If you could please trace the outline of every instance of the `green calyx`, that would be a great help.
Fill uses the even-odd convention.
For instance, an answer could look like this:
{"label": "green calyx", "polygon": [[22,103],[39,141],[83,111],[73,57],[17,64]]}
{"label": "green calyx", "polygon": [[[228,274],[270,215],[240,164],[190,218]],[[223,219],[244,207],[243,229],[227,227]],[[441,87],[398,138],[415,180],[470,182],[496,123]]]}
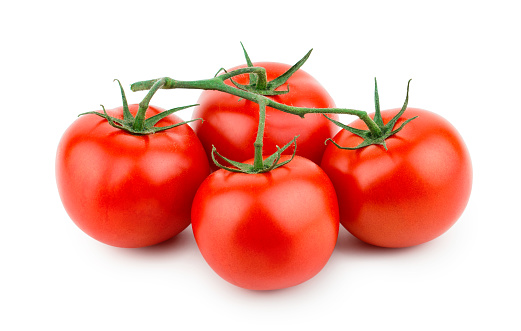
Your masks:
{"label": "green calyx", "polygon": [[101,105],[103,113],[93,111],[80,114],[79,116],[91,114],[99,116],[107,120],[110,125],[114,127],[125,131],[135,135],[145,135],[152,134],[170,129],[200,119],[195,119],[188,121],[178,123],[173,125],[158,127],[155,126],[160,120],[176,112],[190,107],[197,106],[197,104],[174,108],[160,113],[148,118],[145,117],[150,101],[155,92],[165,84],[164,80],[158,80],[150,90],[143,100],[140,102],[138,111],[135,117],[131,114],[125,94],[124,90],[119,80],[115,79],[119,85],[121,93],[123,106],[123,119],[118,118],[108,115],[103,105]]}
{"label": "green calyx", "polygon": [[[254,143],[254,155],[253,164],[244,163],[231,160],[219,154],[216,150],[215,146],[213,146],[211,155],[214,162],[220,168],[233,172],[240,172],[248,174],[256,174],[268,172],[284,165],[291,161],[296,154],[297,146],[296,140],[299,136],[295,136],[291,141],[281,148],[277,146],[277,151],[265,159],[263,157],[263,142],[266,114],[266,107],[267,101],[264,97],[258,96],[256,101],[259,105],[259,120],[256,140]],[[288,149],[292,145],[294,145],[294,149],[291,158],[283,162],[279,162],[283,152]],[[216,158],[216,155],[235,168],[233,168],[220,164]]]}
{"label": "green calyx", "polygon": [[[271,96],[285,94],[289,93],[289,84],[286,90],[280,91],[276,91],[276,89],[286,83],[291,76],[302,67],[309,57],[312,51],[312,48],[307,54],[294,65],[284,73],[271,81],[267,81],[257,74],[251,73],[249,75],[249,83],[245,85],[237,83],[232,79],[229,80],[238,88],[242,90],[266,96]],[[241,46],[242,46],[248,67],[253,68],[254,66],[244,46],[241,41]]]}
{"label": "green calyx", "polygon": [[411,118],[402,123],[397,129],[394,129],[395,124],[405,111],[408,104],[409,90],[410,80],[408,81],[405,101],[401,109],[388,123],[384,124],[381,115],[378,90],[376,78],[375,79],[375,113],[373,121],[377,126],[367,130],[363,130],[351,127],[347,125],[343,124],[324,115],[326,118],[340,127],[362,138],[363,140],[360,144],[354,147],[342,147],[332,139],[328,138],[325,143],[330,141],[337,147],[341,149],[354,150],[362,148],[371,145],[382,145],[387,151],[387,148],[385,140],[403,129],[405,125],[417,117],[417,116]]}
{"label": "green calyx", "polygon": [[[290,162],[294,157],[296,153],[297,145],[296,140],[298,136],[296,136],[287,144],[281,148],[277,146],[277,152],[276,152],[264,160],[260,159],[260,164],[258,158],[255,158],[253,164],[250,164],[234,161],[227,158],[218,153],[214,145],[212,148],[212,152],[211,154],[213,162],[220,168],[227,170],[231,172],[239,172],[249,174],[256,174],[268,172],[272,170],[282,166]],[[292,145],[294,146],[292,157],[282,162],[279,162],[283,152]],[[235,168],[223,165],[217,160],[216,156],[227,162],[229,164]]]}

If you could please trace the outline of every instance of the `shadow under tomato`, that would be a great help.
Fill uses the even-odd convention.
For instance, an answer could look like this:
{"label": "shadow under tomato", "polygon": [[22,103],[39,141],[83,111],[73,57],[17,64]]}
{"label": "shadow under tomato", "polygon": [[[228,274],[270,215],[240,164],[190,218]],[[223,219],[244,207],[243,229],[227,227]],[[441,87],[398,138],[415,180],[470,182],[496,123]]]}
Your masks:
{"label": "shadow under tomato", "polygon": [[425,243],[420,245],[410,247],[398,248],[391,248],[372,245],[364,242],[352,235],[346,230],[341,228],[339,234],[335,250],[341,254],[359,256],[385,256],[390,255],[395,256],[399,255],[414,254],[419,251],[426,249],[429,243]]}
{"label": "shadow under tomato", "polygon": [[192,233],[191,225],[180,233],[174,237],[170,239],[155,245],[146,247],[138,248],[125,249],[126,254],[135,255],[151,257],[159,257],[165,255],[171,255],[176,253],[174,252],[185,252],[189,250],[197,250],[195,240]]}

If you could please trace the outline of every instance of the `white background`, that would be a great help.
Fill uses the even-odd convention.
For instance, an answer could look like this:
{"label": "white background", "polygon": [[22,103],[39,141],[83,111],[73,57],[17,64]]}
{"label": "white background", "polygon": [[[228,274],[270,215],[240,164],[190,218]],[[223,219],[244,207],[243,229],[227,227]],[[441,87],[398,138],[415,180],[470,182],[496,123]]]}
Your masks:
{"label": "white background", "polygon": [[[1,41],[0,64],[1,157],[0,290],[0,330],[214,330],[223,325],[232,330],[309,330],[330,329],[359,330],[521,330],[520,237],[519,191],[520,105],[521,78],[519,36],[521,25],[514,1],[352,1],[342,2],[266,1],[256,3],[243,1],[87,1],[13,1],[2,5],[0,24]],[[165,244],[143,249],[120,249],[101,244],[81,232],[70,220],[60,202],[54,178],[54,160],[59,137],[79,113],[100,109],[99,103],[113,109],[121,103],[115,77],[124,83],[130,102],[139,102],[145,92],[131,93],[128,88],[131,82],[165,76],[188,80],[210,78],[221,68],[245,63],[239,41],[245,44],[253,61],[275,61],[293,64],[311,48],[315,50],[303,68],[320,81],[340,106],[373,111],[373,77],[378,77],[382,109],[402,106],[407,80],[412,77],[410,105],[439,113],[455,124],[467,143],[474,165],[474,185],[469,205],[460,220],[445,235],[429,243],[408,249],[382,249],[359,243],[342,228],[336,250],[322,272],[304,284],[282,291],[254,292],[232,286],[213,273],[199,253],[190,228]],[[152,103],[165,108],[195,103],[200,91],[159,91]]]}

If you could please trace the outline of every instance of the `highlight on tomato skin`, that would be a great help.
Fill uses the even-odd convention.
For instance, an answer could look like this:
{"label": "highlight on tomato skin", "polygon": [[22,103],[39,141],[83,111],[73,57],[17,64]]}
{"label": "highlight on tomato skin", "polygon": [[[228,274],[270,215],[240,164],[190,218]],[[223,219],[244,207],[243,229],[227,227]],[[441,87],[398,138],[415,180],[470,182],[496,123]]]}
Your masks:
{"label": "highlight on tomato skin", "polygon": [[[59,144],[56,159],[56,179],[61,200],[69,216],[79,228],[94,239],[112,246],[132,248],[154,245],[169,239],[181,232],[190,224],[190,211],[192,199],[198,187],[210,172],[208,160],[200,142],[191,128],[187,124],[149,135],[134,135],[109,125],[108,120],[92,115],[83,115],[70,125],[62,137]],[[170,115],[158,121],[157,126],[167,126],[182,122],[180,118],[174,115]],[[123,118],[123,107],[106,111],[111,116]],[[147,118],[164,111],[158,107],[150,106],[147,111]],[[135,115],[139,105],[130,105],[130,112]]]}
{"label": "highlight on tomato skin", "polygon": [[[201,141],[210,160],[211,149],[214,145],[220,153],[231,159],[242,162],[255,156],[253,145],[256,136],[259,119],[259,106],[254,102],[247,100],[241,100],[236,96],[218,91],[206,90],[201,93],[198,101],[199,105],[195,109],[191,118],[203,118],[204,122],[198,121],[193,123],[192,127]],[[325,149],[324,141],[338,132],[338,127],[319,114],[308,114],[303,118],[268,107],[266,111],[266,124],[263,147],[266,156],[277,151],[277,146],[283,146],[295,136],[299,135],[297,155],[305,157],[319,164]],[[336,107],[333,99],[320,83],[305,71],[299,69],[288,79],[287,83],[276,90],[286,90],[289,85],[289,93],[267,97],[278,102],[298,107],[321,108],[329,108]],[[267,80],[272,80],[281,75],[292,66],[274,62],[257,62],[252,65],[266,68]],[[248,74],[243,74],[233,78],[238,84],[248,84]],[[246,66],[242,65],[230,69],[229,72]],[[339,115],[329,114],[332,118],[337,119]],[[211,163],[212,170],[219,169]],[[229,81],[225,81],[229,85],[233,85]],[[289,150],[286,154],[292,154]]]}
{"label": "highlight on tomato skin", "polygon": [[[446,232],[459,219],[467,204],[471,193],[472,183],[472,165],[468,150],[462,138],[453,125],[437,114],[422,109],[408,108],[396,124],[396,128],[407,119],[418,116],[399,132],[386,140],[388,151],[381,146],[372,145],[355,151],[343,150],[329,143],[322,160],[321,166],[332,181],[339,199],[340,222],[349,232],[362,241],[373,245],[385,247],[406,247],[418,245],[434,239]],[[333,139],[341,146],[355,146],[360,143],[361,138],[342,129]],[[383,120],[386,124],[399,109],[382,111]],[[363,123],[358,120],[352,123],[352,127],[364,129]]]}
{"label": "highlight on tomato skin", "polygon": [[[291,162],[267,173],[256,174],[234,173],[221,169],[211,174],[201,185],[196,194],[192,208],[192,228],[197,245],[202,255],[211,268],[221,277],[232,284],[249,290],[270,290],[281,289],[297,285],[311,279],[327,264],[336,244],[339,226],[337,197],[330,180],[318,165],[307,159],[296,156]],[[283,160],[290,157],[283,155]]]}

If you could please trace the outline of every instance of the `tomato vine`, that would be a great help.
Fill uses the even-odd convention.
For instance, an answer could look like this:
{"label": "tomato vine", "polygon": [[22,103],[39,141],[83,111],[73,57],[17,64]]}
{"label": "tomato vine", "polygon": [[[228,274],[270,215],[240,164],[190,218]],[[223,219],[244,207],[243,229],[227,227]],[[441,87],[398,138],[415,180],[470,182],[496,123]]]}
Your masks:
{"label": "tomato vine", "polygon": [[[309,56],[311,50],[305,57],[279,78],[268,82],[265,68],[251,66],[234,70],[209,79],[190,81],[182,81],[167,77],[137,82],[131,85],[131,91],[137,91],[150,90],[154,88],[169,89],[190,89],[215,90],[234,95],[240,98],[252,101],[259,105],[259,118],[257,139],[255,141],[255,156],[253,165],[246,164],[231,160],[219,154],[214,147],[212,151],[212,158],[217,165],[228,170],[249,173],[267,172],[282,165],[277,163],[283,151],[296,143],[296,137],[282,148],[277,148],[276,152],[263,161],[262,146],[262,140],[265,121],[265,107],[269,107],[304,118],[305,114],[345,114],[358,116],[366,125],[368,130],[354,129],[326,116],[331,121],[342,128],[357,133],[364,141],[356,147],[342,147],[348,149],[357,149],[374,144],[385,145],[385,139],[399,132],[408,122],[404,124],[394,131],[394,125],[407,107],[409,95],[409,81],[407,87],[407,94],[401,110],[386,126],[377,115],[373,121],[366,111],[346,108],[316,108],[298,107],[287,105],[266,97],[267,93],[277,87],[281,86],[284,81],[303,64]],[[233,77],[244,74],[250,74],[250,85],[241,85],[234,82],[235,87],[224,83],[229,79],[233,82]],[[236,169],[220,165],[215,158],[214,153],[237,168]],[[379,114],[378,92],[375,78],[375,105]],[[246,55],[249,66],[252,63]],[[328,139],[338,146],[332,139]]]}

